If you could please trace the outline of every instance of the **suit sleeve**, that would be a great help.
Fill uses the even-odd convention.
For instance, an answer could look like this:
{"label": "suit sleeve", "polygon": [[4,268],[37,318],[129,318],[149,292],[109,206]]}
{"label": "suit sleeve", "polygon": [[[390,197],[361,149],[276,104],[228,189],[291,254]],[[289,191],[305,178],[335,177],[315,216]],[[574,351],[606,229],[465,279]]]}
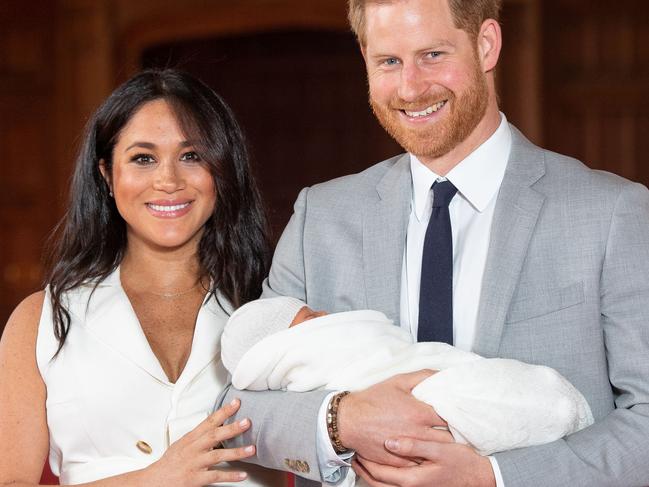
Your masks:
{"label": "suit sleeve", "polygon": [[503,452],[495,455],[506,487],[534,485],[539,486],[649,486],[649,193],[643,185],[629,184],[622,188],[616,202],[608,228],[605,255],[601,271],[600,294],[601,322],[606,348],[609,377],[615,396],[615,408],[609,415],[587,428],[558,441],[539,446]]}
{"label": "suit sleeve", "polygon": [[273,260],[269,275],[263,284],[262,298],[278,296],[291,296],[306,302],[307,298],[304,256],[304,230],[306,214],[308,188],[304,188],[300,193],[294,205],[294,211],[278,243],[274,253]]}
{"label": "suit sleeve", "polygon": [[[246,433],[226,443],[229,448],[252,444],[256,445],[257,454],[248,461],[270,468],[290,471],[305,478],[317,481],[321,480],[318,463],[316,440],[318,410],[330,391],[317,391],[302,393],[275,391],[240,391],[231,387],[222,394],[216,405],[226,404],[236,397],[241,398],[241,408],[228,422],[236,421],[247,417],[251,419],[252,426]],[[271,297],[279,295],[288,295],[306,301],[303,249],[303,233],[305,214],[307,189],[303,189],[299,195],[294,207],[294,213],[284,231],[276,249],[269,277],[264,281],[262,297]]]}

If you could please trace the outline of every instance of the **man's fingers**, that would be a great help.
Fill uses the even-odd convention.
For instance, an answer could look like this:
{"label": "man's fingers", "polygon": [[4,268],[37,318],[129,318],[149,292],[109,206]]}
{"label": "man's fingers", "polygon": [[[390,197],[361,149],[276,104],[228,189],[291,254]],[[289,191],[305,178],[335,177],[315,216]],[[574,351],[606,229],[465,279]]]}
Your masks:
{"label": "man's fingers", "polygon": [[454,443],[455,441],[452,435],[448,430],[433,428],[427,428],[422,437],[416,438],[424,441],[429,441],[441,443]]}
{"label": "man's fingers", "polygon": [[386,449],[394,454],[410,458],[421,458],[433,462],[440,458],[440,452],[448,442],[424,441],[412,438],[400,437],[386,440],[385,445]]}
{"label": "man's fingers", "polygon": [[412,461],[411,459],[402,457],[384,449],[383,453],[380,458],[375,458],[376,461],[388,466],[396,467],[400,468],[405,467],[416,465],[417,463]]}
{"label": "man's fingers", "polygon": [[442,417],[438,415],[436,411],[433,408],[433,421],[431,425],[431,426],[435,427],[439,427],[448,428],[448,424]]}
{"label": "man's fingers", "polygon": [[[371,486],[398,486],[404,479],[404,475],[411,467],[397,468],[376,463],[363,458],[358,458],[357,460],[359,467],[361,467],[365,475],[372,480]],[[366,480],[368,478],[362,477]]]}
{"label": "man's fingers", "polygon": [[357,476],[363,479],[366,483],[372,487],[394,487],[389,484],[382,483],[372,477],[372,476],[359,461],[355,458],[352,462],[352,467]]}
{"label": "man's fingers", "polygon": [[398,382],[400,386],[407,390],[409,393],[416,386],[421,382],[437,372],[437,371],[429,369],[423,369],[418,371],[409,373],[399,374],[393,378]]}

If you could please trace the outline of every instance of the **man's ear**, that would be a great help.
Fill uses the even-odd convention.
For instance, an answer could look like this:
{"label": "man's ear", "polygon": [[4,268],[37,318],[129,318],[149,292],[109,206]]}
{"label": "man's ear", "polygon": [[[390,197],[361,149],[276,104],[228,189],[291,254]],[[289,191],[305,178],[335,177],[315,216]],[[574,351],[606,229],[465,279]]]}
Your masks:
{"label": "man's ear", "polygon": [[113,192],[111,176],[109,172],[106,167],[105,160],[100,158],[99,163],[99,170],[109,189],[109,192],[112,197]]}
{"label": "man's ear", "polygon": [[502,33],[499,23],[493,19],[488,19],[483,22],[477,38],[477,51],[484,72],[488,72],[494,70],[498,62],[502,44]]}
{"label": "man's ear", "polygon": [[365,62],[367,60],[366,57],[366,46],[363,46],[365,45],[359,43],[359,45],[362,56]]}

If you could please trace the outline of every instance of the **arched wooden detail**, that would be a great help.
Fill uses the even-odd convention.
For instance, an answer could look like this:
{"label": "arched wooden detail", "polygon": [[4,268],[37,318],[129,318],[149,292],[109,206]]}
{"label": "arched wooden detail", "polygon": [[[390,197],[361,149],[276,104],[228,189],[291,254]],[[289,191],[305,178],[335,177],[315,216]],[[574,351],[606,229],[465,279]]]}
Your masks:
{"label": "arched wooden detail", "polygon": [[201,8],[189,8],[178,5],[160,12],[160,7],[156,7],[157,13],[136,18],[130,21],[123,29],[117,39],[115,64],[120,68],[120,78],[126,78],[139,69],[141,56],[144,51],[153,46],[194,39],[221,37],[279,30],[328,30],[347,31],[346,0],[312,0],[308,1],[282,0],[269,1],[259,0],[240,0],[235,2],[214,2],[207,4],[203,3]]}

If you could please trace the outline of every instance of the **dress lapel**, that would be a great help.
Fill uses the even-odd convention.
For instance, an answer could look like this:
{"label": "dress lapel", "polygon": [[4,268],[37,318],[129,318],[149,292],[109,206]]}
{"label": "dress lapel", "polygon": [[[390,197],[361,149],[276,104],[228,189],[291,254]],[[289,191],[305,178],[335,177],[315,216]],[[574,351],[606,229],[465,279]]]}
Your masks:
{"label": "dress lapel", "polygon": [[[199,374],[212,363],[216,356],[220,354],[220,340],[223,329],[228,318],[232,311],[228,301],[221,295],[217,293],[218,301],[214,296],[208,295],[201,308],[198,315],[193,338],[191,352],[186,365],[176,383],[176,388],[183,390]],[[224,307],[219,306],[219,301]],[[226,385],[224,379],[223,387]]]}
{"label": "dress lapel", "polygon": [[544,196],[533,189],[532,185],[544,175],[545,169],[543,152],[531,143],[516,129],[512,126],[513,143],[507,169],[499,192],[494,215],[478,313],[476,338],[473,349],[476,353],[489,357],[497,355],[508,308],[517,284],[534,228],[544,202]]}
{"label": "dress lapel", "polygon": [[412,184],[408,154],[400,157],[386,173],[376,187],[377,198],[367,203],[363,209],[363,258],[367,306],[371,309],[380,310],[397,323],[399,322],[399,303],[402,268],[405,240],[412,196]]}
{"label": "dress lapel", "polygon": [[121,287],[119,267],[111,275],[98,285],[91,298],[86,310],[85,323],[87,331],[105,344],[162,383],[169,384],[168,379],[155,355],[150,347],[129,300]]}
{"label": "dress lapel", "polygon": [[[157,381],[172,386],[148,342],[130,302],[121,285],[119,268],[99,285],[92,296],[85,317],[86,329],[98,339],[153,377]],[[214,297],[208,296],[201,307],[197,317],[189,359],[175,385],[176,388],[182,388],[187,384],[209,364],[220,351],[220,336],[228,316],[219,305]],[[227,300],[219,296],[225,308],[229,306]]]}

